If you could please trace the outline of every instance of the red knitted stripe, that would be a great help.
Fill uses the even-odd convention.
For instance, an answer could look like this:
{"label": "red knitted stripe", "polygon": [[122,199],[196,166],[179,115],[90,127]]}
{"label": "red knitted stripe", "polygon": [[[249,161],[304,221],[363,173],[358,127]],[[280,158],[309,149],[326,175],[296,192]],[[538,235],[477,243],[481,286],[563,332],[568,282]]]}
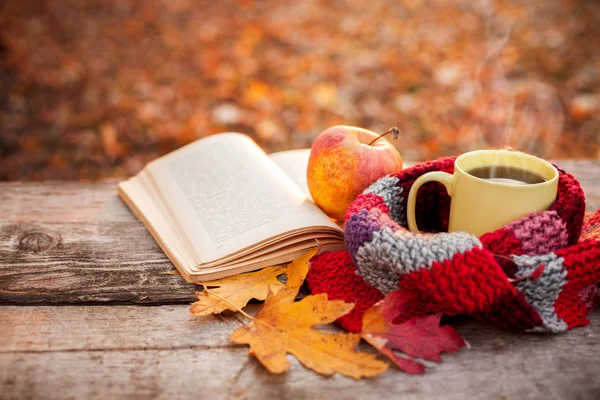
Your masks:
{"label": "red knitted stripe", "polygon": [[387,215],[389,212],[389,207],[385,204],[384,200],[381,196],[370,193],[358,195],[355,200],[351,203],[346,212],[345,216],[345,220],[349,219],[351,215],[360,210],[363,209],[369,210],[373,208],[377,208]]}
{"label": "red knitted stripe", "polygon": [[360,332],[362,328],[362,318],[365,311],[384,297],[380,292],[366,283],[355,271],[354,264],[348,251],[339,251],[335,252],[325,252],[311,259],[311,267],[305,280],[312,294],[327,293],[329,300],[343,300],[349,303],[355,303],[355,307],[347,314],[341,317],[336,321],[345,329],[351,332]]}
{"label": "red knitted stripe", "polygon": [[484,320],[491,320],[504,327],[514,330],[525,330],[541,325],[542,321],[537,312],[527,303],[522,295],[511,285],[490,253],[480,248],[475,248],[462,254],[457,254],[450,260],[446,260],[442,263],[434,262],[430,269],[423,269],[404,276],[399,285],[402,289],[419,294],[422,307],[421,311],[425,313],[441,312],[448,315],[466,314],[473,315]]}
{"label": "red knitted stripe", "polygon": [[454,167],[455,156],[451,157],[447,157],[421,163],[417,164],[398,173],[391,175],[400,178],[404,190],[409,190],[415,180],[425,173],[432,171],[442,171],[450,173],[453,171]]}
{"label": "red knitted stripe", "polygon": [[556,255],[563,258],[563,264],[567,270],[566,283],[563,287],[559,296],[555,303],[555,313],[566,322],[569,329],[575,327],[589,324],[589,320],[587,320],[588,308],[584,302],[580,297],[580,293],[591,285],[597,283],[600,279],[600,247],[598,241],[591,239],[574,246],[556,251]]}
{"label": "red knitted stripe", "polygon": [[[502,275],[496,272],[499,267],[488,253],[481,249],[476,248],[443,263],[434,263],[431,269],[423,269],[403,277],[401,284],[402,289],[411,292],[416,302],[403,318],[407,319],[418,314],[443,312],[450,315],[463,314],[470,314],[481,320],[489,321],[510,330],[522,331],[541,325],[542,321],[537,313]],[[309,289],[313,293],[328,293],[328,299],[354,302],[355,306],[351,312],[336,321],[349,332],[360,332],[362,325],[362,316],[367,309],[383,298],[381,293],[366,283],[355,271],[354,265],[348,251],[322,253],[311,261],[311,268],[306,279]]]}
{"label": "red knitted stripe", "polygon": [[399,285],[402,289],[420,291],[428,294],[428,308],[450,315],[463,314],[473,314],[489,307],[497,301],[497,294],[506,290],[515,291],[505,278],[501,279],[504,275],[489,253],[479,248],[475,248],[462,254],[458,253],[451,259],[433,263],[430,269],[422,269],[404,276]]}
{"label": "red knitted stripe", "polygon": [[[424,232],[436,232],[447,231],[449,218],[450,200],[445,187],[440,183],[434,182],[430,182],[423,185],[418,192],[415,213],[419,229]],[[400,179],[399,186],[403,188],[403,193],[406,199],[415,180],[425,173],[432,171],[440,171],[452,173],[454,168],[454,161],[457,157],[448,157],[415,165],[395,175]]]}
{"label": "red knitted stripe", "polygon": [[[508,256],[511,255],[523,255],[524,253],[521,246],[521,241],[516,237],[511,229],[503,228],[490,233],[487,233],[480,237],[480,240],[486,250],[496,255]],[[504,258],[498,257],[495,259],[508,277],[513,277],[517,271],[516,265],[512,262]]]}
{"label": "red knitted stripe", "polygon": [[580,235],[583,223],[583,217],[585,213],[585,196],[583,191],[580,186],[579,182],[570,174],[561,171],[559,178],[558,192],[556,202],[548,209],[556,211],[562,220],[566,222],[569,235],[568,245],[576,244]]}
{"label": "red knitted stripe", "polygon": [[504,329],[520,332],[525,331],[542,325],[543,322],[539,314],[531,307],[522,294],[517,291],[513,292],[506,291],[501,295],[495,308],[487,310],[474,316],[479,319],[486,322],[490,322]]}

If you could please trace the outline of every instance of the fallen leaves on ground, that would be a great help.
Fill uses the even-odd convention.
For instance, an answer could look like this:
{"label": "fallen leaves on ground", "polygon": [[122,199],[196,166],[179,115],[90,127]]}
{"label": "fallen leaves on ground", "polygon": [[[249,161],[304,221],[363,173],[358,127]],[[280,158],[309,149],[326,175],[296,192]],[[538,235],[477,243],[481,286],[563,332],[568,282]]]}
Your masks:
{"label": "fallen leaves on ground", "polygon": [[[441,362],[440,353],[444,351],[449,352],[456,352],[466,345],[465,341],[459,336],[453,328],[447,325],[440,326],[441,314],[416,316],[398,324],[393,323],[396,318],[401,317],[406,310],[410,299],[405,292],[399,290],[390,293],[381,301],[364,313],[362,337],[384,355],[389,358],[401,369],[410,374],[423,374],[426,368],[422,363],[407,357],[418,358],[431,361]],[[399,356],[394,350],[402,351],[406,356]]]}
{"label": "fallen leaves on ground", "polygon": [[307,261],[315,254],[312,252],[302,257],[291,265],[287,286],[275,293],[270,290],[262,308],[249,324],[235,330],[231,336],[232,342],[250,345],[249,353],[255,356],[270,372],[278,374],[289,371],[290,363],[287,358],[287,353],[293,354],[304,366],[324,375],[330,375],[336,372],[356,379],[375,376],[385,371],[389,365],[377,359],[375,355],[356,351],[360,338],[359,334],[339,333],[335,334],[316,331],[311,327],[332,322],[352,309],[354,305],[339,301],[329,301],[326,294],[310,295],[298,302],[294,302],[308,269]]}
{"label": "fallen leaves on ground", "polygon": [[201,283],[205,290],[196,294],[199,300],[191,304],[190,310],[194,315],[201,316],[212,314],[217,314],[227,310],[237,311],[246,306],[251,299],[264,300],[267,296],[269,289],[275,294],[285,285],[276,278],[285,273],[287,269],[285,265],[268,267],[256,272],[247,273],[209,282]]}
{"label": "fallen leaves on ground", "polygon": [[[355,350],[362,338],[408,374],[424,374],[426,365],[413,358],[441,362],[440,352],[456,352],[467,343],[449,326],[440,326],[441,314],[418,316],[394,324],[410,311],[412,298],[403,291],[392,291],[381,301],[364,313],[362,334],[343,333],[330,333],[314,330],[313,326],[331,323],[351,310],[355,305],[338,300],[330,301],[325,293],[308,296],[299,301],[295,301],[309,269],[309,261],[320,249],[315,248],[287,265],[271,267],[258,271],[204,283],[204,292],[198,294],[199,300],[191,305],[191,312],[196,315],[206,315],[227,310],[238,311],[251,320],[249,324],[236,329],[230,337],[234,343],[249,345],[249,353],[257,358],[271,373],[280,374],[289,370],[290,364],[286,354],[292,354],[306,367],[324,375],[340,374],[357,379],[376,376],[388,369],[388,363],[378,360],[375,354]],[[254,318],[241,309],[253,298],[266,301]],[[286,284],[281,283],[276,277],[284,273],[288,276]]]}
{"label": "fallen leaves on ground", "polygon": [[287,277],[287,287],[299,289],[308,271],[309,266],[308,262],[317,252],[319,248],[315,248],[289,264],[264,268],[258,271],[233,276],[218,280],[200,283],[204,288],[203,292],[197,293],[198,301],[191,304],[190,310],[194,315],[201,316],[220,313],[226,310],[239,311],[252,299],[265,300],[269,292],[278,293],[285,285],[276,278],[285,273]]}
{"label": "fallen leaves on ground", "polygon": [[508,145],[549,158],[600,158],[600,86],[598,32],[600,1],[431,1],[401,0],[289,2],[285,1],[207,0],[162,0],[76,1],[0,0],[0,180],[85,179],[134,175],[151,160],[192,141],[216,132],[237,131],[251,135],[267,152],[309,147],[320,131],[337,124],[361,126],[379,132],[397,124],[405,134],[395,143],[405,159],[428,159],[484,147]]}

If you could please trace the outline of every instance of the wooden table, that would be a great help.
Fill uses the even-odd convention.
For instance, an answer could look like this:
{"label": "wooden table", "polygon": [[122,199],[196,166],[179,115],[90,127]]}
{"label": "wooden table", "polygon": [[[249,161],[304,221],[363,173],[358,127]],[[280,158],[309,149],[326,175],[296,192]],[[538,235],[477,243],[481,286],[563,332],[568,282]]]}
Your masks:
{"label": "wooden table", "polygon": [[[338,375],[328,378],[314,374],[292,360],[293,367],[287,375],[269,375],[258,362],[248,356],[246,347],[229,342],[229,335],[243,320],[234,314],[197,318],[189,314],[188,303],[194,300],[194,286],[184,282],[143,226],[117,198],[115,180],[97,183],[48,183],[36,184],[0,183],[0,362],[0,399],[52,398],[156,398],[265,399],[436,398],[454,399],[473,398],[497,399],[508,398],[600,398],[600,309],[591,315],[592,325],[561,335],[513,334],[485,325],[467,321],[457,324],[457,331],[471,344],[471,349],[443,356],[444,362],[432,368],[423,376],[409,376],[393,368],[378,378],[355,381]],[[573,173],[580,181],[586,192],[589,210],[600,208],[600,161],[563,161],[558,164]],[[249,309],[255,313],[258,304]]]}

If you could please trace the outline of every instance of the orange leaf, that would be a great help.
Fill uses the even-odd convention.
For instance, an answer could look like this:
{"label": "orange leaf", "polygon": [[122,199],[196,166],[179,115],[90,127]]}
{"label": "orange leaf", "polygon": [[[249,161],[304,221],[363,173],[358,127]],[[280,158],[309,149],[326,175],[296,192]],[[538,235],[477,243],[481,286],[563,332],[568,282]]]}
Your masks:
{"label": "orange leaf", "polygon": [[[333,334],[312,330],[313,326],[331,322],[350,311],[355,305],[339,301],[328,301],[326,294],[311,295],[298,302],[294,302],[306,273],[303,268],[294,268],[288,277],[288,286],[276,293],[270,292],[262,308],[250,324],[235,330],[231,336],[232,342],[250,345],[250,351],[270,372],[279,374],[288,371],[290,364],[287,358],[287,353],[293,354],[304,366],[324,375],[330,375],[337,372],[356,379],[376,376],[387,369],[387,364],[378,360],[375,355],[356,351],[355,348],[360,340],[360,335],[344,333]],[[298,267],[302,264],[306,265],[309,257],[315,254],[316,250],[307,254],[292,264]]]}
{"label": "orange leaf", "polygon": [[239,311],[246,306],[250,299],[264,300],[267,296],[269,289],[274,293],[279,292],[285,285],[277,280],[277,276],[287,273],[287,287],[299,289],[309,269],[308,261],[316,254],[319,248],[315,248],[287,265],[268,267],[256,272],[242,274],[218,280],[200,283],[206,289],[202,292],[197,293],[198,301],[191,304],[190,311],[195,315],[201,316],[220,313],[226,310]]}
{"label": "orange leaf", "polygon": [[[256,272],[247,273],[209,282],[201,283],[205,288],[204,292],[197,293],[198,301],[191,304],[190,311],[195,315],[201,316],[220,313],[226,310],[238,311],[247,305],[250,299],[264,300],[267,296],[269,289],[273,292],[279,292],[285,285],[277,280],[277,276],[284,274],[286,271],[286,266],[274,266],[268,267]],[[206,287],[216,286],[217,287],[206,290]]]}
{"label": "orange leaf", "polygon": [[310,264],[309,262],[312,257],[314,257],[319,250],[319,247],[314,249],[307,252],[303,255],[289,264],[287,272],[287,277],[286,288],[290,289],[296,289],[296,294],[304,281],[309,269]]}

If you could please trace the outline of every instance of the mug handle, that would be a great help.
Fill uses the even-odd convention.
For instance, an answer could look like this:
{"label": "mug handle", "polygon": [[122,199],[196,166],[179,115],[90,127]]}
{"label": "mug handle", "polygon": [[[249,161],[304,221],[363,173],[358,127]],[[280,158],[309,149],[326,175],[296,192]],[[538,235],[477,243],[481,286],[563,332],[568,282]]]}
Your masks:
{"label": "mug handle", "polygon": [[416,220],[415,211],[418,189],[424,184],[428,182],[435,181],[444,184],[449,195],[452,196],[454,185],[453,175],[445,172],[437,171],[433,171],[422,175],[412,185],[409,193],[407,207],[407,217],[409,230],[412,232],[419,232]]}

